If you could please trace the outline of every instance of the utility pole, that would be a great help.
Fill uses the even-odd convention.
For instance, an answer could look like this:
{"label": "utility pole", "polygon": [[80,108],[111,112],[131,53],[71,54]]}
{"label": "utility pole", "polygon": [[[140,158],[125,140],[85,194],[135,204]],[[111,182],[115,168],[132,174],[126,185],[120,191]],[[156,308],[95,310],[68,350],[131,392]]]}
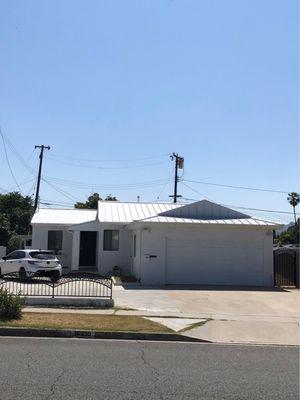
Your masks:
{"label": "utility pole", "polygon": [[44,149],[50,150],[50,146],[40,145],[35,145],[35,149],[38,148],[42,149],[40,151],[39,160],[40,158],[39,165],[38,175],[36,193],[34,207],[34,212],[35,212],[38,206],[39,199],[40,183],[41,179],[42,165],[43,159]]}
{"label": "utility pole", "polygon": [[173,153],[170,157],[172,161],[175,160],[175,167],[174,186],[174,194],[169,196],[169,197],[173,198],[173,202],[176,203],[177,203],[177,198],[182,197],[182,196],[177,194],[177,188],[179,179],[178,174],[178,169],[183,169],[184,162],[184,158],[180,156],[179,157],[177,153]]}

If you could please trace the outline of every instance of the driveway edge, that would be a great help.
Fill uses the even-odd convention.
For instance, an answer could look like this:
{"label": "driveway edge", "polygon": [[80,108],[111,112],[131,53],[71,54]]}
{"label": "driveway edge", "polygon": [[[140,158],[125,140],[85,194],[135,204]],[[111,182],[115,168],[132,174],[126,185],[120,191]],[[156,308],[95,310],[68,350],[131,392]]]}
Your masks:
{"label": "driveway edge", "polygon": [[0,329],[0,336],[29,337],[42,337],[65,338],[75,338],[98,339],[134,340],[153,341],[167,341],[188,342],[211,343],[211,341],[199,339],[177,334],[159,333],[122,332],[106,331],[105,332],[99,331],[69,329],[45,329],[4,327]]}

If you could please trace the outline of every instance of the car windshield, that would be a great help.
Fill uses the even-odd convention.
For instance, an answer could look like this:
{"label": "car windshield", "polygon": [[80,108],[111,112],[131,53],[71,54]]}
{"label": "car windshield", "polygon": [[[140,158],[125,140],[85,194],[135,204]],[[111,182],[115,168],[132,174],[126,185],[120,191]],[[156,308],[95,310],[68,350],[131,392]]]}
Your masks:
{"label": "car windshield", "polygon": [[56,256],[54,254],[47,252],[37,251],[33,251],[29,253],[32,258],[40,259],[45,260],[52,260],[56,259]]}

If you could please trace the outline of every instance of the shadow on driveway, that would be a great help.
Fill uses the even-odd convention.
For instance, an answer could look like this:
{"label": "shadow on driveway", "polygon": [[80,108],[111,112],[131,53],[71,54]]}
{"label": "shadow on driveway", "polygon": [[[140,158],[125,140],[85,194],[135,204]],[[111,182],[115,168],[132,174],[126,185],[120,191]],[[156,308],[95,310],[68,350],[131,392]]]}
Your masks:
{"label": "shadow on driveway", "polygon": [[251,286],[247,286],[213,285],[171,285],[145,286],[135,283],[123,283],[121,286],[126,290],[163,290],[170,291],[175,290],[192,291],[190,290],[199,291],[226,291],[230,292],[234,291],[265,292],[278,292],[280,293],[285,292],[298,291],[298,289],[292,288],[273,287]]}

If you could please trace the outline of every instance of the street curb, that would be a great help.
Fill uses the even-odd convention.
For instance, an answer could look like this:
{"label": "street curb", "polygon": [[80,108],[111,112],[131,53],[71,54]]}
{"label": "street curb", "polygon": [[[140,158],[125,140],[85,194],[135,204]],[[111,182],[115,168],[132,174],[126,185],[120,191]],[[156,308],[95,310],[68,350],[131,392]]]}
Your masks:
{"label": "street curb", "polygon": [[4,328],[0,328],[0,336],[29,337],[42,337],[65,338],[75,338],[98,339],[106,339],[129,340],[158,341],[167,341],[188,342],[211,343],[210,341],[188,337],[174,333],[175,334],[161,333],[150,333],[128,332],[114,332],[108,331],[104,332],[100,331],[96,331],[64,329],[59,330],[53,329],[18,328],[2,327]]}

